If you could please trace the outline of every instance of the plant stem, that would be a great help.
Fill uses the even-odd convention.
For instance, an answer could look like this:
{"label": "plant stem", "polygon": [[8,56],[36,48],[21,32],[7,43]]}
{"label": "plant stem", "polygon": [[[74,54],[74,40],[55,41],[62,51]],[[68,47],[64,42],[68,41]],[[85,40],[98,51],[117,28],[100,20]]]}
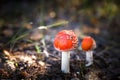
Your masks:
{"label": "plant stem", "polygon": [[69,69],[70,63],[70,52],[62,52],[61,67],[62,72],[67,73],[71,72],[70,71],[70,67]]}

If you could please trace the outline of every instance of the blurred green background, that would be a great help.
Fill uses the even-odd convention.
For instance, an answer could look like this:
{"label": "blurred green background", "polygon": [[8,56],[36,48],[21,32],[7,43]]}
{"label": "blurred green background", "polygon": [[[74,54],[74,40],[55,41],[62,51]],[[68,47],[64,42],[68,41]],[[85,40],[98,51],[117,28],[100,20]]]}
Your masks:
{"label": "blurred green background", "polygon": [[[120,4],[119,6],[120,2],[119,0],[19,0],[21,1],[13,0],[1,0],[0,3],[0,29],[2,34],[6,36],[6,32],[7,33],[11,31],[4,31],[5,28],[15,27],[16,29],[19,28],[24,27],[28,29],[32,29],[36,27],[49,25],[53,24],[58,21],[63,21],[65,20],[69,22],[68,25],[64,25],[60,28],[56,28],[56,30],[63,29],[67,29],[80,30],[77,32],[81,32],[84,34],[101,34],[106,37],[106,36],[115,37],[111,35],[119,35],[119,31],[120,23],[119,24],[120,16],[119,17],[120,10],[119,12]],[[78,36],[80,35],[79,33]]]}

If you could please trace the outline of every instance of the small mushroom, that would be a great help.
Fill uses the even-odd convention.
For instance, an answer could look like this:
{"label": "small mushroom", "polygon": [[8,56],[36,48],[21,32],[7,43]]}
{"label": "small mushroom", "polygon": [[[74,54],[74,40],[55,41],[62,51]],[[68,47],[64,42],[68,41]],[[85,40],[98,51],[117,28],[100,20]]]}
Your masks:
{"label": "small mushroom", "polygon": [[81,44],[82,51],[83,49],[86,53],[86,63],[87,61],[86,67],[92,65],[93,63],[93,49],[97,48],[96,47],[96,43],[94,39],[92,37],[88,36],[86,37],[84,37]]}
{"label": "small mushroom", "polygon": [[77,48],[78,40],[75,34],[72,30],[63,30],[59,32],[58,33],[55,38],[54,41],[54,45],[55,49],[62,52],[62,55],[61,60],[62,58],[61,63],[61,68],[62,72],[67,73],[71,72],[70,71],[69,69],[70,59],[70,50],[73,50],[76,46]]}

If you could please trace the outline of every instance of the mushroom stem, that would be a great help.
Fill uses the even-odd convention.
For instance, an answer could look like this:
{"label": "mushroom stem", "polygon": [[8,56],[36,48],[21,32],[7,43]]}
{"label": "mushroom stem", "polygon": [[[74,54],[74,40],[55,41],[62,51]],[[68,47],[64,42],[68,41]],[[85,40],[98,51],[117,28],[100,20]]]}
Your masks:
{"label": "mushroom stem", "polygon": [[61,67],[62,72],[67,73],[71,72],[70,71],[69,69],[70,59],[70,52],[62,52],[62,56],[61,63],[62,64]]}
{"label": "mushroom stem", "polygon": [[87,62],[85,66],[87,67],[93,64],[93,51],[87,51],[86,54],[86,62]]}

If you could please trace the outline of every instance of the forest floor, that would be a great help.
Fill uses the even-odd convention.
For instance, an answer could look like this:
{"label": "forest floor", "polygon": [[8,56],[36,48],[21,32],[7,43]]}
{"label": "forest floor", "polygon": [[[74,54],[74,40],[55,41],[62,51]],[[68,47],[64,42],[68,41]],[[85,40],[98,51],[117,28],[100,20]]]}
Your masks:
{"label": "forest floor", "polygon": [[[35,36],[35,32],[37,37],[38,36],[43,35],[42,33],[37,34],[36,32],[40,30],[36,30],[32,32],[32,34],[27,36],[27,37],[12,43],[11,45],[5,45],[11,40],[7,37],[2,36],[2,40],[0,42],[1,49],[0,52],[0,76],[1,80],[46,80],[115,80],[120,79],[119,58],[120,57],[118,53],[120,51],[119,49],[119,45],[117,45],[114,41],[112,42],[104,38],[99,36],[99,38],[97,36],[93,35],[97,43],[97,47],[94,51],[94,63],[93,65],[89,67],[85,67],[85,52],[81,51],[79,47],[72,51],[71,50],[70,65],[70,73],[66,74],[62,73],[60,68],[61,64],[61,52],[58,51],[54,49],[53,42],[55,34],[54,36],[54,34],[58,32],[55,28],[42,32],[44,33],[44,38],[36,40],[31,40],[27,38],[36,37]],[[106,44],[101,44],[101,40],[100,39],[103,39],[105,43]],[[82,39],[79,39],[79,44],[81,40]],[[7,29],[9,28],[4,28]],[[107,44],[106,42],[107,40]]]}

